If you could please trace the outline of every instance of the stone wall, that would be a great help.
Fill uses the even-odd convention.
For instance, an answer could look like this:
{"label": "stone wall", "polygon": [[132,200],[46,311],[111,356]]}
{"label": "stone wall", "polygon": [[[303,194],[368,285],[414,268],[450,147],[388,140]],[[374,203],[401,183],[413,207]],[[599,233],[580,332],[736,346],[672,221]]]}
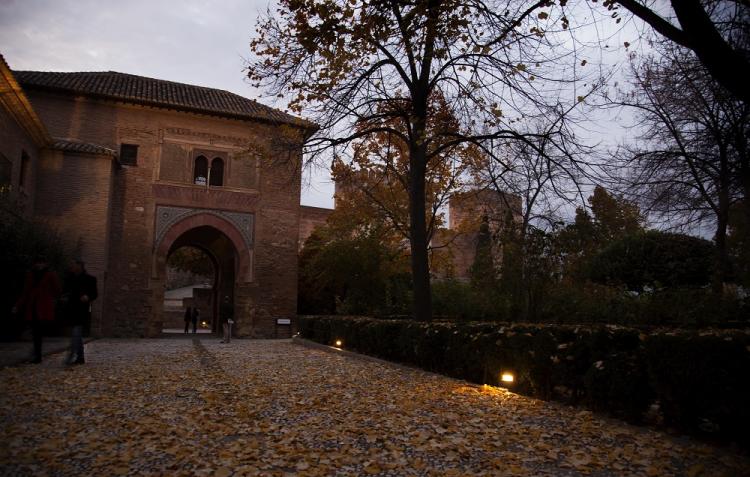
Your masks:
{"label": "stone wall", "polygon": [[[450,278],[469,281],[471,274],[471,268],[474,263],[479,232],[483,217],[487,218],[491,234],[495,236],[501,231],[509,212],[514,221],[520,221],[521,206],[521,197],[489,190],[471,191],[454,194],[449,201],[449,229],[436,230],[432,242],[432,274],[437,278]],[[503,250],[495,247],[492,252],[497,267]]]}

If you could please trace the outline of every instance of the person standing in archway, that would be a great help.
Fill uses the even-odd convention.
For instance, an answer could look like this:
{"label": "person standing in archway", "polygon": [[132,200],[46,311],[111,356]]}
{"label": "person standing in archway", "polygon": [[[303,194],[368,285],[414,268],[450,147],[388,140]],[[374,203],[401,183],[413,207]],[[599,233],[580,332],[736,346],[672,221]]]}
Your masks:
{"label": "person standing in archway", "polygon": [[39,256],[34,261],[32,268],[26,275],[24,290],[12,310],[13,315],[22,311],[26,321],[30,323],[33,337],[33,363],[42,363],[42,339],[45,328],[55,319],[55,304],[61,292],[61,286],[58,274],[49,269],[49,265],[45,257]]}
{"label": "person standing in archway", "polygon": [[189,305],[186,309],[184,316],[184,333],[188,333],[189,331],[189,326],[192,319],[193,314],[193,310]]}
{"label": "person standing in archway", "polygon": [[229,343],[231,339],[231,327],[234,322],[234,308],[229,296],[225,296],[222,303],[220,307],[220,319],[222,324],[223,332],[223,339],[220,343]]}
{"label": "person standing in archway", "polygon": [[83,260],[79,259],[72,261],[69,269],[70,274],[66,278],[64,292],[66,316],[72,326],[72,331],[70,352],[67,360],[68,364],[84,364],[84,347],[83,340],[84,330],[90,328],[91,312],[91,304],[98,297],[97,282],[95,277],[87,273]]}
{"label": "person standing in archway", "polygon": [[193,333],[197,333],[197,324],[199,320],[200,314],[200,310],[198,307],[194,307],[192,313],[191,317],[192,323]]}

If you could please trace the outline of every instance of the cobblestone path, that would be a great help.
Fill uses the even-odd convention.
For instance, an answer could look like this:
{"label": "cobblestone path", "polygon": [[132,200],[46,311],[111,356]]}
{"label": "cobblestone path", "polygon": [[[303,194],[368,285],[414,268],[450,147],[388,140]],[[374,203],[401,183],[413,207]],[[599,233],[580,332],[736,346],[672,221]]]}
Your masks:
{"label": "cobblestone path", "polygon": [[519,396],[496,388],[478,387],[448,378],[306,348],[286,341],[235,341],[226,346],[206,337],[200,339],[146,340],[98,340],[87,345],[87,365],[65,369],[60,354],[42,364],[0,369],[0,475],[198,475],[215,476],[246,475],[436,475],[560,475],[731,476],[746,475],[750,461],[727,450],[594,416],[589,412]]}

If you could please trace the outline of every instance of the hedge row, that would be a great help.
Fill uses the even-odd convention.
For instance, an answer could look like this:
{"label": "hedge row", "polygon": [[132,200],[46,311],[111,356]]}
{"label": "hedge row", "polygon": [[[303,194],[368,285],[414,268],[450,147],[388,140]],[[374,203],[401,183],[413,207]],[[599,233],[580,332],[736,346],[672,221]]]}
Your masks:
{"label": "hedge row", "polygon": [[747,430],[750,426],[750,333],[746,331],[667,331],[645,334],[640,330],[608,325],[592,326],[442,322],[421,323],[416,321],[333,316],[300,316],[300,336],[330,346],[341,339],[344,348],[482,384],[499,385],[500,374],[510,370],[515,376],[512,391],[544,399],[554,399],[585,406],[636,422],[655,415],[668,426],[695,433],[709,433],[736,441],[746,446],[750,443]]}

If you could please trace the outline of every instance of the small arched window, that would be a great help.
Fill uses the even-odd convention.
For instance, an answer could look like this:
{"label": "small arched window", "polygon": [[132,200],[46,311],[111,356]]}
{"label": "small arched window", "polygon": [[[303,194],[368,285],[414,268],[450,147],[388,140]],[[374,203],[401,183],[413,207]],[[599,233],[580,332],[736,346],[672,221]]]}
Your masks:
{"label": "small arched window", "polygon": [[194,183],[200,185],[206,185],[208,178],[208,161],[203,155],[196,157],[194,165]]}
{"label": "small arched window", "polygon": [[224,161],[220,158],[217,157],[212,160],[211,164],[210,173],[210,186],[223,186],[223,181]]}

